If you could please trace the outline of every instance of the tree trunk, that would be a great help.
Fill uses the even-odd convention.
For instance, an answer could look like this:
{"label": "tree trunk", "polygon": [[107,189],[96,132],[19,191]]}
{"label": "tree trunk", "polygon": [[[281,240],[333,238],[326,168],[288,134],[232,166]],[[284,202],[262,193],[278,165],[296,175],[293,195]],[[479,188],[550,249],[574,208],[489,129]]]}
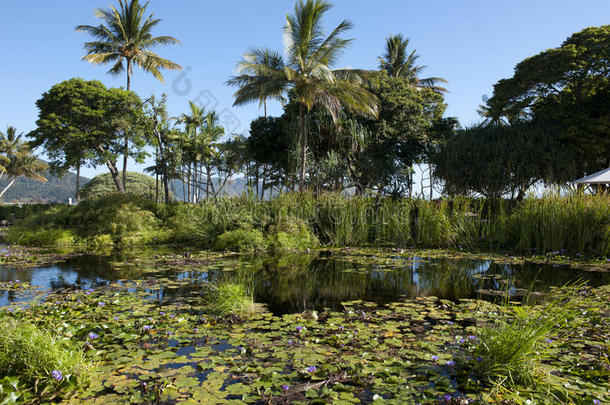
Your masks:
{"label": "tree trunk", "polygon": [[261,196],[261,200],[264,201],[265,190],[266,182],[266,167],[267,166],[263,165],[262,179]]}
{"label": "tree trunk", "polygon": [[80,201],[79,197],[80,175],[80,162],[79,162],[76,167],[76,184],[75,197],[75,201],[78,202]]}
{"label": "tree trunk", "polygon": [[16,180],[16,178],[13,178],[5,188],[0,193],[0,199],[1,199],[7,190],[13,185]]}
{"label": "tree trunk", "polygon": [[300,125],[301,159],[301,166],[299,184],[299,192],[303,192],[304,183],[306,171],[306,152],[307,144],[305,115],[306,117],[305,105],[301,104],[300,107]]}
{"label": "tree trunk", "polygon": [[155,199],[156,203],[159,203],[159,156],[158,147],[159,146],[155,147]]}
{"label": "tree trunk", "polygon": [[[123,186],[126,191],[127,174],[126,176],[127,171],[128,157],[128,149],[129,145],[128,140],[128,135],[126,131],[124,139],[124,150],[123,163],[122,178]],[[130,59],[127,59],[127,91],[130,91],[131,79],[131,69],[132,63]]]}
{"label": "tree trunk", "polygon": [[[107,159],[106,164],[109,170],[117,188],[117,191],[122,194],[125,194],[125,189],[122,183],[119,170],[117,167],[116,162],[109,159]],[[97,147],[98,151],[105,155],[106,151],[101,145]]]}

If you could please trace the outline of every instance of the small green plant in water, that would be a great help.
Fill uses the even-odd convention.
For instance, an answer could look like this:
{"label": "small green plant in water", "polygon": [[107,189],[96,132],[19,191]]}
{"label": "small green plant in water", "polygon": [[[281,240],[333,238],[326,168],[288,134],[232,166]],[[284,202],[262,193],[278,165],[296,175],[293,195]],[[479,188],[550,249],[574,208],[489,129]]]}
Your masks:
{"label": "small green plant in water", "polygon": [[230,283],[222,283],[220,284],[211,286],[207,298],[210,313],[215,316],[222,317],[229,315],[235,315],[244,317],[254,312],[253,300],[252,296],[243,285]]}
{"label": "small green plant in water", "polygon": [[561,395],[561,388],[555,385],[549,377],[549,369],[541,363],[552,354],[555,339],[568,333],[577,327],[579,310],[576,302],[570,298],[583,286],[579,284],[562,288],[559,294],[554,295],[553,300],[540,307],[510,305],[507,299],[500,312],[497,321],[479,328],[477,337],[471,335],[470,339],[476,342],[474,355],[478,364],[478,372],[484,381],[491,385],[496,391],[513,392],[519,387],[529,387],[546,395]]}
{"label": "small green plant in water", "polygon": [[[0,373],[0,379],[5,382],[11,382],[10,387],[29,390],[26,396],[32,394],[41,397],[65,389],[75,389],[87,385],[91,380],[95,367],[75,344],[66,339],[62,339],[27,322],[19,322],[10,318],[0,319]],[[4,388],[9,388],[8,384],[3,384]]]}

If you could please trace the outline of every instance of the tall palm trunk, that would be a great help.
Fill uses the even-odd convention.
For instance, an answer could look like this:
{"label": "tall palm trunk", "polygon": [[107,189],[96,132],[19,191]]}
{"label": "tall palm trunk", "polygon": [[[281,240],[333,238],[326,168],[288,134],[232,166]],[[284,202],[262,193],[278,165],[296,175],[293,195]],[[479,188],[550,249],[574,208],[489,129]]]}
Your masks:
{"label": "tall palm trunk", "polygon": [[[124,139],[124,149],[123,164],[122,177],[123,187],[126,193],[127,170],[128,158],[128,146],[129,148],[128,139],[128,134],[126,131]],[[127,59],[127,91],[130,91],[131,79],[131,69],[132,63],[131,59]]]}
{"label": "tall palm trunk", "polygon": [[13,178],[9,183],[0,193],[0,199],[1,199],[7,190],[13,185],[16,180],[16,178]]}
{"label": "tall palm trunk", "polygon": [[306,114],[305,105],[301,103],[300,108],[300,125],[301,159],[301,166],[299,184],[299,192],[303,192],[304,182],[305,177],[306,173],[306,149],[307,145],[306,130],[306,124],[305,120]]}

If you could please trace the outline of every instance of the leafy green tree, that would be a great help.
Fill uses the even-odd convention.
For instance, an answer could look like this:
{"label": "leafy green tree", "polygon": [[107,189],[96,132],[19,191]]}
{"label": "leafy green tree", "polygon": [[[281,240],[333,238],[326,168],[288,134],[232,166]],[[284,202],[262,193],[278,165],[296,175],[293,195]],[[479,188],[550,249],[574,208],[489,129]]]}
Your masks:
{"label": "leafy green tree", "polygon": [[446,107],[442,95],[429,88],[415,88],[407,77],[390,77],[383,72],[376,75],[370,82],[371,90],[380,101],[379,120],[360,120],[370,136],[354,164],[355,181],[358,189],[363,190],[373,187],[380,192],[388,192],[392,188],[394,194],[404,193],[409,186],[413,164],[424,159],[426,149],[434,137],[433,124],[442,117]]}
{"label": "leafy green tree", "polygon": [[445,143],[440,144],[431,158],[434,168],[434,176],[443,181],[445,192],[452,195],[459,194],[479,194],[491,199],[495,199],[505,196],[521,199],[531,186],[541,181],[551,183],[566,170],[572,170],[565,162],[570,162],[571,152],[565,149],[546,129],[531,122],[520,121],[511,125],[499,125],[477,126],[466,129],[449,138]]}
{"label": "leafy green tree", "polygon": [[240,86],[235,95],[235,105],[264,100],[287,92],[292,100],[299,105],[300,129],[301,164],[299,188],[302,192],[306,173],[306,160],[307,144],[306,117],[314,106],[320,106],[336,120],[344,108],[373,117],[377,115],[377,101],[374,95],[362,87],[363,81],[357,71],[345,69],[331,69],[351,40],[339,38],[353,25],[344,19],[327,37],[324,33],[322,19],[325,13],[331,8],[330,4],[322,0],[300,0],[296,3],[294,15],[287,15],[284,36],[286,60],[276,59],[273,64],[261,62],[258,51],[247,53],[238,65],[239,76],[232,79]]}
{"label": "leafy green tree", "polygon": [[419,78],[420,73],[427,67],[424,65],[415,65],[420,56],[415,54],[416,49],[409,53],[407,50],[410,40],[401,34],[397,34],[386,38],[385,53],[379,58],[380,66],[380,70],[384,71],[391,77],[399,77],[406,78],[415,87],[429,88],[440,93],[446,92],[448,90],[438,85],[440,83],[447,83],[447,80],[439,77]]}
{"label": "leafy green tree", "polygon": [[22,176],[44,182],[47,180],[43,175],[46,171],[48,166],[33,154],[29,143],[22,140],[22,134],[18,134],[16,128],[9,126],[5,133],[0,132],[0,178],[6,175],[9,182],[0,193],[0,200],[9,188],[13,185],[17,178]]}
{"label": "leafy green tree", "polygon": [[123,140],[127,135],[131,140],[128,154],[140,163],[146,155],[143,149],[145,144],[142,134],[149,128],[144,116],[142,101],[135,93],[119,89],[107,89],[100,81],[85,81],[81,79],[72,79],[55,85],[36,102],[39,112],[36,129],[28,135],[33,139],[34,145],[43,147],[52,161],[52,167],[72,167],[78,163],[93,166],[104,164],[108,167],[118,191],[122,193],[125,191],[116,162],[118,155],[124,152]]}
{"label": "leafy green tree", "polygon": [[[80,25],[76,27],[76,31],[88,33],[94,40],[83,44],[87,53],[82,59],[94,64],[114,64],[108,73],[116,76],[125,71],[127,79],[127,91],[131,91],[131,77],[133,73],[133,66],[136,65],[162,82],[165,82],[160,69],[167,69],[180,70],[181,66],[169,60],[162,58],[151,50],[159,46],[180,43],[176,38],[169,36],[153,36],[152,29],[162,21],[154,18],[152,14],[145,17],[148,1],[142,5],[138,0],[119,0],[119,9],[112,6],[108,9],[96,9],[95,17],[102,19],[103,23],[98,26]],[[128,154],[128,137],[125,137],[123,169],[123,181],[125,180]]]}
{"label": "leafy green tree", "polygon": [[[501,80],[494,86],[493,96],[488,99],[484,111],[491,121],[513,122],[523,118],[534,121],[547,128],[548,133],[556,137],[558,141],[573,152],[578,168],[577,176],[597,171],[610,166],[610,66],[610,24],[599,27],[590,27],[572,35],[558,47],[544,51],[517,64],[513,77]],[[568,181],[571,177],[558,177],[557,181]],[[568,171],[565,175],[575,175]]]}

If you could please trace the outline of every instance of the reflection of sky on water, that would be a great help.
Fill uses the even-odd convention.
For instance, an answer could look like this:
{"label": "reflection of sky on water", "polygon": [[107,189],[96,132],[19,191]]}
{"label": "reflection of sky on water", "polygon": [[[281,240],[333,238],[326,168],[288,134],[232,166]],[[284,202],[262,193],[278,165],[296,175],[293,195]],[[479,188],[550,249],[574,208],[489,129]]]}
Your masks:
{"label": "reflection of sky on water", "polygon": [[[191,294],[203,282],[227,281],[244,283],[254,291],[255,300],[266,304],[275,313],[294,312],[314,308],[341,308],[341,302],[358,299],[381,302],[431,295],[452,300],[509,292],[513,294],[523,290],[544,291],[553,286],[560,286],[581,279],[588,280],[592,286],[610,284],[610,274],[586,272],[568,268],[545,265],[510,265],[475,259],[443,259],[390,257],[380,261],[370,257],[368,261],[357,263],[346,257],[322,253],[317,255],[256,256],[252,258],[236,257],[215,262],[205,272],[188,268],[148,274],[140,267],[128,266],[117,269],[111,266],[110,259],[97,256],[84,256],[54,265],[20,270],[0,266],[0,281],[29,281],[32,286],[57,290],[66,289],[88,289],[126,280],[148,279],[157,276],[177,280],[187,280],[191,284],[151,291],[154,299],[161,301]],[[0,306],[27,300],[29,296],[16,292],[0,291]],[[138,289],[147,291],[145,284]]]}

